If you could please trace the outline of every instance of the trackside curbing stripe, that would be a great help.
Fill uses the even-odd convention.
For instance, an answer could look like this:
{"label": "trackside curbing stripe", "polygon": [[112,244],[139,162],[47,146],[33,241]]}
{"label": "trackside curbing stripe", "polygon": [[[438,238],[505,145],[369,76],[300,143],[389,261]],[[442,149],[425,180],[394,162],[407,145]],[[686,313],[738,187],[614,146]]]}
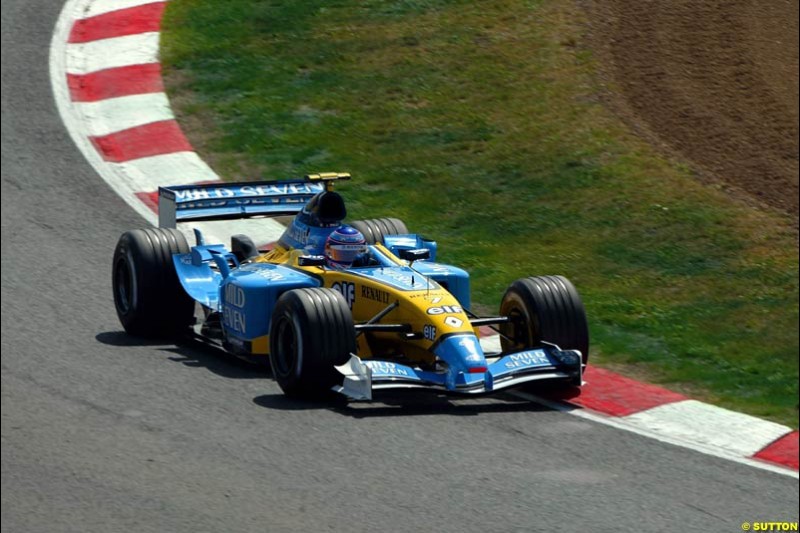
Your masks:
{"label": "trackside curbing stripe", "polygon": [[583,380],[587,383],[581,390],[580,396],[570,397],[569,391],[551,393],[546,396],[554,400],[565,400],[577,405],[612,416],[627,416],[666,404],[688,400],[685,396],[660,387],[640,382],[588,364]]}
{"label": "trackside curbing stripe", "polygon": [[[153,4],[152,0],[66,0],[56,25],[50,47],[50,71],[52,88],[59,113],[71,137],[88,161],[115,192],[150,224],[157,225],[157,218],[151,208],[139,199],[138,194],[147,193],[152,196],[160,185],[218,181],[219,177],[192,151],[182,151],[130,159],[124,147],[112,146],[114,139],[98,135],[91,139],[91,135],[99,130],[110,131],[125,131],[124,126],[110,126],[116,119],[113,112],[103,117],[103,125],[93,124],[92,108],[79,105],[88,102],[99,102],[110,98],[164,92],[158,61],[158,32],[151,32],[82,43],[67,43],[72,28],[80,20],[145,4]],[[233,232],[248,232],[259,245],[277,240],[284,228],[272,220],[244,220],[234,228],[227,222],[197,224],[211,242],[224,242]],[[125,162],[112,163],[101,156],[92,140],[110,151],[106,156]],[[191,228],[181,227],[188,239],[192,240]],[[159,150],[147,149],[134,154],[140,156]],[[123,106],[118,108],[126,118],[130,116]],[[160,14],[153,23],[160,24]],[[113,105],[103,109],[115,109]]]}
{"label": "trackside curbing stripe", "polygon": [[690,441],[665,433],[656,432],[646,428],[630,424],[627,417],[610,417],[598,414],[594,411],[577,408],[571,404],[550,400],[544,397],[521,391],[511,391],[511,395],[519,398],[538,403],[549,408],[601,424],[673,445],[693,450],[714,457],[720,458],[759,469],[798,479],[800,476],[796,470],[788,470],[785,463],[774,464],[750,457],[745,457],[714,446],[709,446],[703,443]]}
{"label": "trackside curbing stripe", "polygon": [[80,113],[87,119],[87,130],[90,136],[102,136],[148,124],[174,119],[167,96],[163,93],[149,93],[101,100],[93,102],[75,103],[75,107],[81,107]]}
{"label": "trackside curbing stripe", "polygon": [[214,172],[195,152],[178,152],[137,159],[112,165],[117,174],[125,176],[132,184],[132,191],[139,192],[156,193],[159,185],[167,183],[171,185],[189,185],[195,183],[206,183],[220,180]]}
{"label": "trackside curbing stripe", "polygon": [[105,13],[77,20],[72,27],[68,40],[69,43],[83,43],[124,36],[159,31],[161,18],[166,4],[162,2],[156,2]]}
{"label": "trackside curbing stripe", "polygon": [[694,400],[688,400],[656,407],[625,417],[628,423],[658,433],[666,434],[685,440],[725,450],[745,457],[754,455],[766,446],[787,433],[786,426],[728,410]]}
{"label": "trackside curbing stripe", "polygon": [[[163,3],[162,0],[80,0],[82,1],[72,3],[77,9],[72,13],[75,13],[76,22],[82,19],[90,18],[107,13],[121,11],[134,7],[140,6],[153,3]],[[161,17],[159,16],[159,23]]]}
{"label": "trackside curbing stripe", "polygon": [[[640,382],[587,364],[584,387],[551,391],[545,390],[534,395],[519,391],[509,392],[515,396],[531,400],[546,406],[672,444],[676,444],[707,454],[743,463],[752,466],[797,477],[797,433],[786,426],[690,399],[680,394],[649,384]],[[486,335],[479,340],[486,351],[490,351],[499,345],[499,335]]]}
{"label": "trackside curbing stripe", "polygon": [[[680,394],[649,384],[636,381],[588,364],[584,377],[585,383],[581,389],[545,390],[534,396],[519,391],[511,394],[551,406],[556,405],[582,407],[580,411],[565,409],[572,413],[585,413],[594,420],[614,420],[625,429],[667,442],[690,444],[692,449],[705,452],[714,449],[713,455],[728,458],[756,459],[797,469],[797,433],[785,426],[690,399]],[[499,344],[498,335],[481,337],[481,345],[488,350]],[[758,466],[759,462],[747,460],[747,465]]]}
{"label": "trackside curbing stripe", "polygon": [[161,67],[159,63],[151,63],[126,66],[102,70],[86,74],[67,74],[67,82],[69,87],[71,100],[75,102],[94,102],[106,99],[151,93],[164,93],[164,88],[161,73]]}
{"label": "trackside curbing stripe", "polygon": [[77,55],[87,51],[82,48],[78,50],[72,49],[70,54],[67,49],[74,45],[67,45],[67,37],[76,18],[89,12],[92,0],[66,0],[56,23],[50,47],[50,78],[56,104],[60,115],[72,139],[91,165],[116,193],[128,203],[139,215],[152,224],[157,220],[153,213],[138,201],[132,201],[133,196],[130,190],[130,183],[122,176],[117,175],[114,169],[105,164],[89,140],[85,130],[85,121],[72,104],[69,88],[67,84],[67,74],[82,74],[68,68],[69,63],[84,63],[85,60]]}
{"label": "trackside curbing stripe", "polygon": [[67,73],[78,74],[86,74],[112,68],[158,62],[159,36],[158,32],[147,33],[89,42],[66,45],[67,57]]}
{"label": "trackside curbing stripe", "polygon": [[162,120],[119,131],[102,136],[90,136],[90,140],[105,161],[118,163],[158,155],[192,150],[191,146],[175,120]]}
{"label": "trackside curbing stripe", "polygon": [[798,460],[800,440],[798,431],[794,431],[778,439],[752,456],[756,459],[776,464],[787,466],[796,470],[799,468]]}
{"label": "trackside curbing stripe", "polygon": [[[80,150],[105,181],[149,223],[156,225],[157,186],[219,181],[219,177],[192,149],[169,110],[158,61],[159,29],[166,2],[147,0],[66,0],[51,42],[50,67],[54,95],[64,123]],[[579,392],[553,393],[548,398],[517,391],[512,394],[585,419],[758,468],[798,478],[798,432],[787,427],[692,400],[654,385],[645,384],[590,365],[585,375],[586,385]],[[248,220],[244,221],[196,224],[218,243],[231,234],[243,232],[253,235],[259,244],[277,240],[284,228],[272,220]],[[489,328],[481,328],[481,342],[487,351],[500,349],[499,337]]]}

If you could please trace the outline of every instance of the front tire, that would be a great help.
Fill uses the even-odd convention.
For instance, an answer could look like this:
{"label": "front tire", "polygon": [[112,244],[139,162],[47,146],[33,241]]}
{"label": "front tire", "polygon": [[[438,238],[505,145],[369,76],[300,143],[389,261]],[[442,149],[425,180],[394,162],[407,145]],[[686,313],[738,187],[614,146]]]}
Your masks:
{"label": "front tire", "polygon": [[577,291],[570,281],[562,276],[544,276],[519,279],[510,285],[503,297],[500,308],[500,316],[510,316],[512,321],[501,325],[500,330],[505,337],[501,337],[503,352],[522,350],[541,346],[543,341],[558,345],[563,350],[580,350],[584,364],[588,362],[589,350],[589,338],[588,325],[584,306]]}
{"label": "front tire", "polygon": [[331,387],[342,382],[342,377],[334,367],[344,364],[356,350],[355,330],[351,312],[348,305],[339,292],[327,288],[307,288],[288,291],[279,298],[273,312],[270,333],[270,361],[274,377],[283,391],[287,396],[304,399],[317,398],[330,391]]}
{"label": "front tire", "polygon": [[113,258],[112,282],[115,305],[118,317],[126,332],[132,335],[148,338],[153,338],[177,335],[188,328],[192,321],[194,313],[194,302],[183,289],[177,276],[172,257],[176,253],[188,253],[190,249],[184,235],[175,229],[149,228],[129,231],[120,236]]}

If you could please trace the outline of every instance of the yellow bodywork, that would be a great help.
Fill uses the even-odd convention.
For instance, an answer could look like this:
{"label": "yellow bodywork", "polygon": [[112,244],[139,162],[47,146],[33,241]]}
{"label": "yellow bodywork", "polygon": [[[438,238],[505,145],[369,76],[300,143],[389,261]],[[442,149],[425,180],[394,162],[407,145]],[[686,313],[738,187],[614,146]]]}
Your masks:
{"label": "yellow bodywork", "polygon": [[[421,290],[404,290],[360,274],[359,269],[343,270],[313,266],[300,266],[297,261],[304,253],[300,250],[291,250],[278,247],[260,256],[255,261],[278,264],[300,270],[320,280],[323,287],[334,289],[341,293],[351,307],[354,324],[364,324],[396,302],[398,306],[375,323],[380,324],[410,324],[410,332],[365,332],[357,337],[357,355],[361,358],[382,357],[404,357],[413,361],[432,361],[434,357],[430,349],[440,336],[456,333],[478,333],[477,328],[472,328],[469,319],[456,298],[434,281],[417,274],[416,280]],[[377,244],[376,248],[399,266],[405,266],[409,263],[397,257],[384,246]]]}

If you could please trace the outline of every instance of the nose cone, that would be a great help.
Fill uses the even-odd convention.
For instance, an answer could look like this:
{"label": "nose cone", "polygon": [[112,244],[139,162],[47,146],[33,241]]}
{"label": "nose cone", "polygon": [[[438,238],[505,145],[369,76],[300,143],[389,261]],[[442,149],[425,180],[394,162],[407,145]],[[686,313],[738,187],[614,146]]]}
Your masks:
{"label": "nose cone", "polygon": [[459,373],[468,374],[484,373],[487,369],[487,364],[484,353],[476,336],[470,333],[451,335],[440,341],[434,350],[435,354],[448,365],[454,376]]}

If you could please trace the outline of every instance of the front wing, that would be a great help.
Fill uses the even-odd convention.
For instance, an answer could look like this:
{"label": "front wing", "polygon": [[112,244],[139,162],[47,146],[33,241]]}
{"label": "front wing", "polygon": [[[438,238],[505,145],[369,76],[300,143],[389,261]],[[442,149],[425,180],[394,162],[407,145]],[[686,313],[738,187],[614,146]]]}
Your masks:
{"label": "front wing", "polygon": [[533,349],[487,358],[488,365],[485,372],[475,374],[445,371],[436,372],[428,371],[394,362],[370,359],[364,361],[352,354],[349,361],[343,365],[335,367],[344,377],[343,384],[332,389],[354,400],[372,400],[372,391],[390,389],[423,388],[467,394],[488,393],[529,382],[547,380],[568,381],[573,384],[581,384],[583,367],[581,353],[576,350],[562,350],[555,346]]}

